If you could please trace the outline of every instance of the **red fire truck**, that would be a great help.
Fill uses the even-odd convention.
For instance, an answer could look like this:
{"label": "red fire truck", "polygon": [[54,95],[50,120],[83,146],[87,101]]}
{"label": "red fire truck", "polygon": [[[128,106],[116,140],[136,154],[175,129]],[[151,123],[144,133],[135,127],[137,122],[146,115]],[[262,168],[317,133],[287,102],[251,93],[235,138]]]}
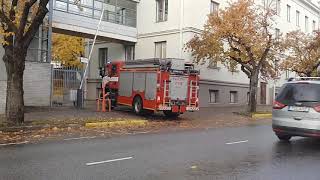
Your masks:
{"label": "red fire truck", "polygon": [[130,106],[137,115],[147,111],[151,112],[162,111],[167,117],[176,117],[187,111],[195,111],[199,110],[199,100],[198,96],[199,92],[199,71],[195,70],[192,63],[186,63],[185,60],[179,59],[144,59],[146,60],[122,61],[114,61],[106,65],[102,85],[103,99],[103,103],[105,103],[106,99],[110,99],[112,106],[123,105]]}

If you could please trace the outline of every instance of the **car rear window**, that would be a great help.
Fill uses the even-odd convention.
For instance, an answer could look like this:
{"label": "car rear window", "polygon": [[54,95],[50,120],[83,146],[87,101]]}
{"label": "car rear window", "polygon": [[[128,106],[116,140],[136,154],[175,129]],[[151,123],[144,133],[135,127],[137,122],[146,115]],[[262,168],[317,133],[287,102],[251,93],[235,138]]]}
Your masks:
{"label": "car rear window", "polygon": [[280,91],[276,99],[279,102],[286,105],[292,105],[298,102],[305,103],[305,104],[314,103],[320,102],[320,84],[300,83],[288,83],[283,86]]}

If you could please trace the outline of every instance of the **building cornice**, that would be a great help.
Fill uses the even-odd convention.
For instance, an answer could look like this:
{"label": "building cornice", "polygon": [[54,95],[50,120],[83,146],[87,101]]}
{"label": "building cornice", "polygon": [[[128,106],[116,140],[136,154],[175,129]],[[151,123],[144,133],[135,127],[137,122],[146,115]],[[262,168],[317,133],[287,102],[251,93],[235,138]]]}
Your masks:
{"label": "building cornice", "polygon": [[316,5],[310,1],[308,0],[294,0],[292,1],[298,3],[296,4],[301,3],[306,6],[313,10],[317,13],[319,14],[320,12],[320,8]]}
{"label": "building cornice", "polygon": [[[146,38],[158,36],[167,35],[176,34],[180,33],[180,30],[178,29],[170,29],[172,30],[168,30],[155,32],[140,34],[138,34],[138,38]],[[195,34],[199,34],[203,31],[202,30],[197,28],[191,27],[186,27],[184,28],[183,29],[183,33],[190,32],[197,33]]]}

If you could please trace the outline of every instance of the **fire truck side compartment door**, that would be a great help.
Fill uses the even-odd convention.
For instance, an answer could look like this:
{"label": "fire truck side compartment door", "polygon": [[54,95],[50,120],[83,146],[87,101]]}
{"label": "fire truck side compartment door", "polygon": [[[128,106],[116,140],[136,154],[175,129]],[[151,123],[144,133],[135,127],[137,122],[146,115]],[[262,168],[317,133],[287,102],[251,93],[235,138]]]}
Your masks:
{"label": "fire truck side compartment door", "polygon": [[157,73],[147,73],[146,76],[146,84],[145,99],[148,100],[154,100],[156,99],[157,83]]}
{"label": "fire truck side compartment door", "polygon": [[170,96],[171,100],[185,100],[187,99],[188,83],[188,77],[180,76],[171,75],[170,78],[170,88],[169,86],[170,92]]}
{"label": "fire truck side compartment door", "polygon": [[133,85],[133,90],[139,92],[144,92],[145,90],[146,74],[147,73],[141,72],[134,72]]}
{"label": "fire truck side compartment door", "polygon": [[119,90],[119,94],[120,96],[131,97],[132,95],[133,79],[133,72],[120,72],[119,85],[120,85]]}

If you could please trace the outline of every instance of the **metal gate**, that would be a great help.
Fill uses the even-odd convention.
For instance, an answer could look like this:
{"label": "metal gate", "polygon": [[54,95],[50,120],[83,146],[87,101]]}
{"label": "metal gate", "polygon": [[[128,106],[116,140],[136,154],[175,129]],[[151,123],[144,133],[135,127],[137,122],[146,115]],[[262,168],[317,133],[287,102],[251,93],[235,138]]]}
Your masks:
{"label": "metal gate", "polygon": [[79,88],[81,81],[82,76],[83,74],[83,70],[79,68],[75,67],[60,67],[56,68],[53,68],[52,77],[52,106],[71,106],[75,105],[77,89]]}

